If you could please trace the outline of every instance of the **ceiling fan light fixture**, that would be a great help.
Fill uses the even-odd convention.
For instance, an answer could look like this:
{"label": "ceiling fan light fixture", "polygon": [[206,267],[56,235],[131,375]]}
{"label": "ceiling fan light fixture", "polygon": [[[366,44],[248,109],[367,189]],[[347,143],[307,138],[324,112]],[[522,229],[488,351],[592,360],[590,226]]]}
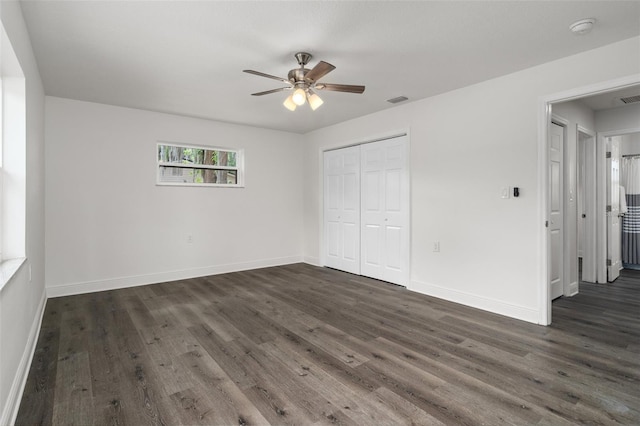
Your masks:
{"label": "ceiling fan light fixture", "polygon": [[310,89],[308,96],[308,102],[311,109],[315,111],[315,110],[323,104],[323,100],[315,93],[313,93]]}
{"label": "ceiling fan light fixture", "polygon": [[299,106],[303,105],[306,101],[306,94],[305,90],[299,87],[293,93],[291,97],[293,102],[297,105]]}
{"label": "ceiling fan light fixture", "polygon": [[297,106],[295,102],[293,100],[293,95],[289,95],[285,100],[283,103],[283,104],[287,109],[294,112]]}
{"label": "ceiling fan light fixture", "polygon": [[364,92],[366,86],[356,85],[319,83],[318,80],[321,79],[336,68],[336,67],[329,63],[321,61],[310,69],[304,68],[311,58],[311,54],[304,52],[297,52],[295,57],[300,67],[289,71],[287,78],[283,78],[253,70],[243,70],[243,72],[266,78],[273,79],[285,84],[286,86],[260,92],[252,93],[252,96],[262,96],[288,90],[294,91],[284,100],[283,104],[289,111],[295,111],[297,107],[303,105],[308,102],[311,109],[315,110],[323,104],[323,100],[314,92],[321,90],[360,94]]}

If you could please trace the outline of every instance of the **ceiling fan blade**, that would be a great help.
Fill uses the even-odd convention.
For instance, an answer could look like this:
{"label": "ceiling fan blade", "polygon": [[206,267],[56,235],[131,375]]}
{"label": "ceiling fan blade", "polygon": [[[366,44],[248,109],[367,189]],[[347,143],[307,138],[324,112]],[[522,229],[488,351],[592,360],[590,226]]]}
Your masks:
{"label": "ceiling fan blade", "polygon": [[280,92],[286,90],[290,90],[290,87],[282,87],[284,88],[279,88],[261,92],[253,93],[252,96],[260,96],[269,94],[274,93]]}
{"label": "ceiling fan blade", "polygon": [[333,84],[327,83],[319,83],[314,87],[319,90],[323,90],[354,93],[360,94],[364,92],[366,86],[356,85]]}
{"label": "ceiling fan blade", "polygon": [[250,70],[243,70],[243,72],[244,72],[255,75],[272,79],[283,82],[290,85],[292,84],[289,80],[279,77],[263,73],[258,71]]}
{"label": "ceiling fan blade", "polygon": [[318,64],[305,75],[306,80],[316,81],[318,80],[330,72],[335,69],[335,66],[321,60]]}

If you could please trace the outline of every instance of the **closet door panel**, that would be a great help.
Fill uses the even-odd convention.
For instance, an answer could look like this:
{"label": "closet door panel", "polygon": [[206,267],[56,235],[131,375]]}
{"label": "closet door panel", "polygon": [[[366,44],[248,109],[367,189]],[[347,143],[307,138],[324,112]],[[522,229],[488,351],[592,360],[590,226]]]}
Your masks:
{"label": "closet door panel", "polygon": [[385,230],[386,230],[385,240],[386,244],[386,267],[391,270],[395,271],[396,273],[402,270],[402,259],[401,255],[402,251],[402,228],[394,226],[387,226]]}
{"label": "closet door panel", "polygon": [[363,227],[362,250],[362,267],[361,267],[363,275],[372,276],[372,271],[378,271],[382,266],[380,256],[380,246],[382,239],[382,230],[380,226],[376,224],[367,224]]}
{"label": "closet door panel", "polygon": [[358,224],[354,223],[342,223],[342,235],[344,235],[343,255],[343,259],[348,262],[354,263],[359,260],[360,246],[359,242],[360,238],[359,233],[359,228]]}
{"label": "closet door panel", "polygon": [[333,259],[337,259],[339,254],[339,224],[336,222],[332,222],[328,221],[325,225],[326,229],[326,242],[325,242],[327,258],[331,258],[333,263]]}
{"label": "closet door panel", "polygon": [[402,193],[401,179],[402,175],[402,170],[386,170],[385,183],[386,184],[385,191],[386,196],[385,199],[385,208],[387,212],[397,212],[401,211]]}
{"label": "closet door panel", "polygon": [[360,153],[359,146],[324,152],[324,258],[326,266],[358,274],[360,273]]}
{"label": "closet door panel", "polygon": [[[363,275],[403,285],[407,284],[409,276],[409,204],[408,145],[406,136],[387,140],[361,145],[363,178],[362,199],[362,240],[363,260],[361,270]],[[375,234],[370,230],[377,229]]]}

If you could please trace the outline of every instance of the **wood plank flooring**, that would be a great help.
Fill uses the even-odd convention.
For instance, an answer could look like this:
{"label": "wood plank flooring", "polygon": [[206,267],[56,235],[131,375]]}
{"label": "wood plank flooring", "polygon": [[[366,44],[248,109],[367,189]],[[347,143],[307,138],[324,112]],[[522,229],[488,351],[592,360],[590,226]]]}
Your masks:
{"label": "wood plank flooring", "polygon": [[222,425],[284,424],[311,425],[491,424],[544,425],[593,424],[640,424],[640,271],[627,271],[612,285],[581,284],[579,295],[554,301],[552,327],[537,326],[414,293],[393,285],[329,269],[298,264],[48,300],[39,338],[16,424],[95,425],[191,424]]}

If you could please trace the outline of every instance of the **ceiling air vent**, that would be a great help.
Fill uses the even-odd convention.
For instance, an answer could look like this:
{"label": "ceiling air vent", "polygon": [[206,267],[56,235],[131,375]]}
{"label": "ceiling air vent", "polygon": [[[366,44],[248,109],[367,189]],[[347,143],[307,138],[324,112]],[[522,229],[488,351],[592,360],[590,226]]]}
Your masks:
{"label": "ceiling air vent", "polygon": [[391,98],[393,99],[388,99],[387,102],[394,104],[402,102],[408,100],[408,98],[404,96],[398,96],[400,97]]}
{"label": "ceiling air vent", "polygon": [[623,103],[628,104],[632,103],[636,103],[640,102],[640,95],[636,95],[632,96],[621,98],[620,99]]}

